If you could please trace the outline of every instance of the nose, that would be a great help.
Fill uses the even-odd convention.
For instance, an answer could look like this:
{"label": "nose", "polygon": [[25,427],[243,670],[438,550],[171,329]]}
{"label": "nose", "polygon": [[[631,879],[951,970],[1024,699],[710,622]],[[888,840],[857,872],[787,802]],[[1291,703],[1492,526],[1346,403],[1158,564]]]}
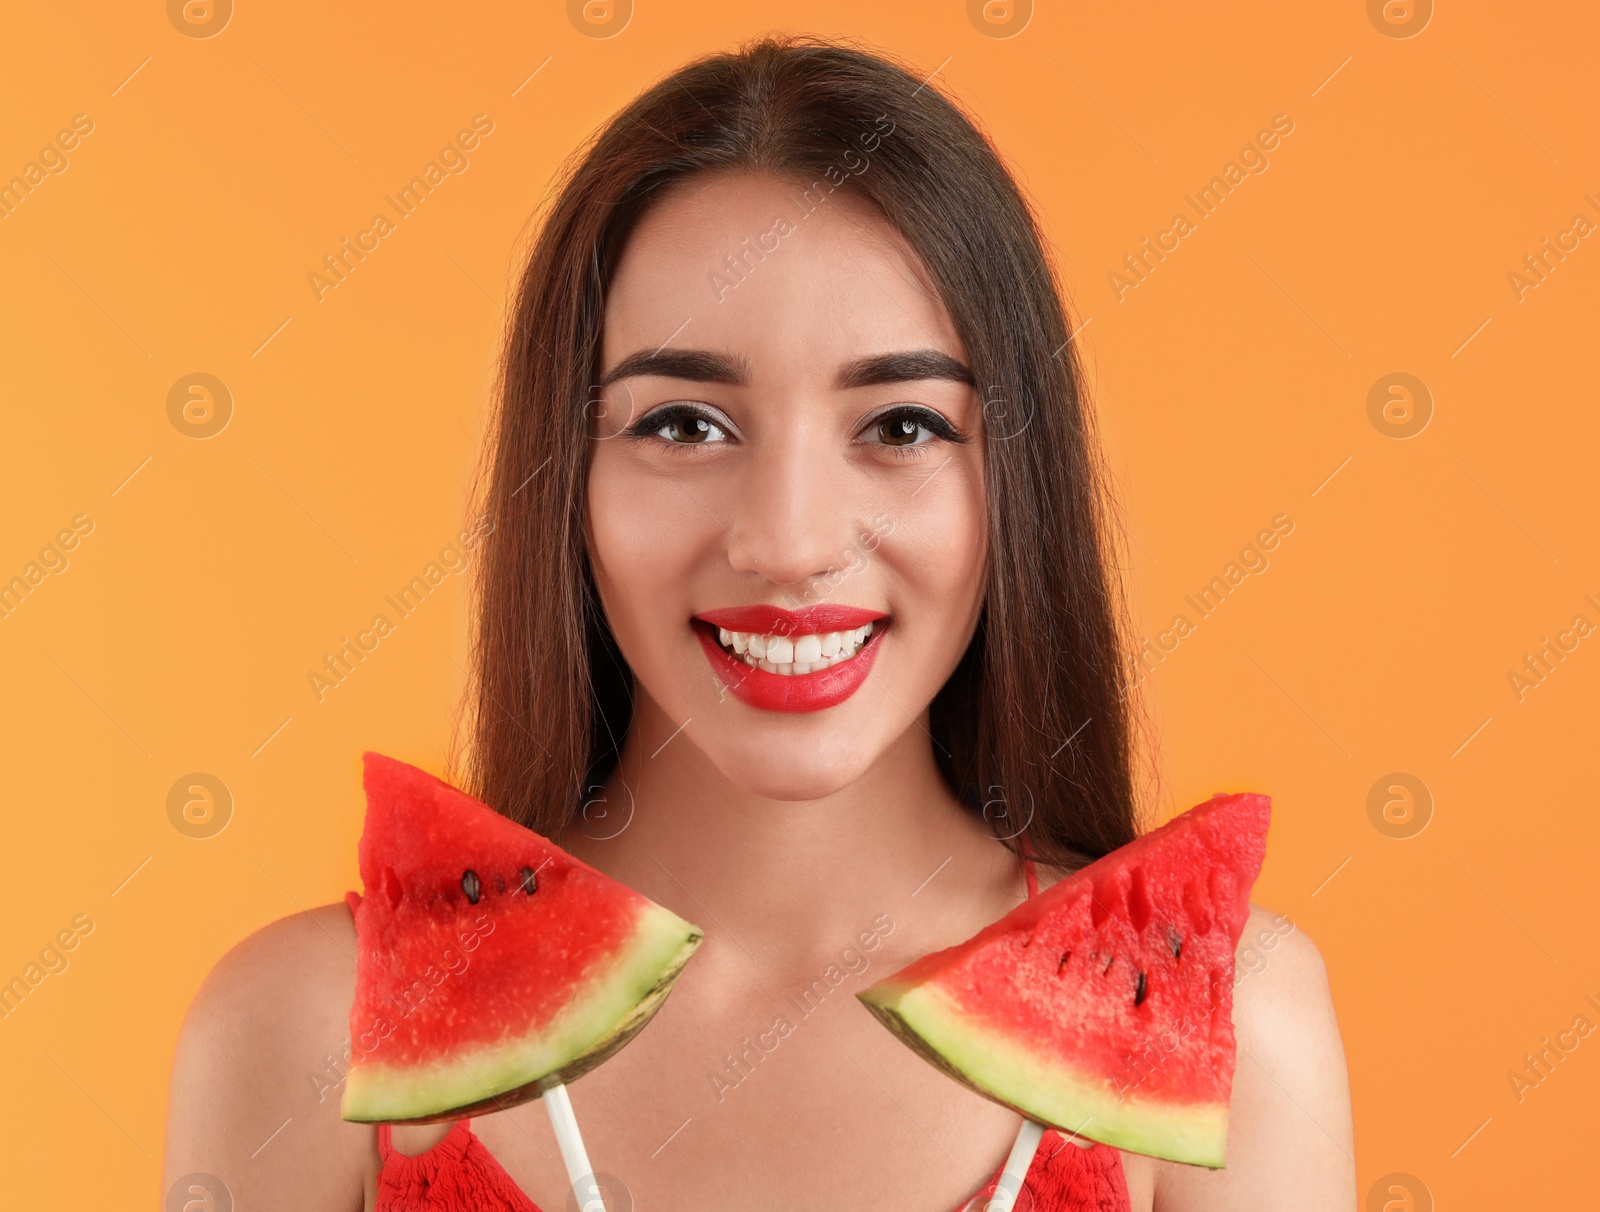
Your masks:
{"label": "nose", "polygon": [[852,561],[855,510],[850,499],[849,472],[841,455],[831,452],[827,440],[807,440],[794,433],[758,442],[747,462],[728,528],[728,561],[735,571],[756,573],[778,587],[806,589],[813,580],[833,574]]}

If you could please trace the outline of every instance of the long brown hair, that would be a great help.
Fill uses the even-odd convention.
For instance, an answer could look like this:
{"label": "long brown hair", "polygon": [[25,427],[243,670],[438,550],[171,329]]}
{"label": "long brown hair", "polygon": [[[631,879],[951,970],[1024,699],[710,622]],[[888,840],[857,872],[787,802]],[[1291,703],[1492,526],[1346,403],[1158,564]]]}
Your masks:
{"label": "long brown hair", "polygon": [[782,176],[817,199],[845,187],[877,206],[921,258],[963,342],[984,403],[990,553],[984,609],[973,641],[929,711],[936,761],[953,791],[1011,846],[1026,838],[1038,861],[1069,869],[1133,839],[1135,828],[1133,730],[1116,528],[1059,287],[1028,204],[984,135],[937,87],[882,57],[835,41],[765,38],[734,52],[707,56],[667,76],[620,112],[569,164],[558,182],[515,294],[479,499],[490,523],[478,570],[467,776],[474,792],[512,819],[558,839],[614,765],[630,720],[632,677],[600,609],[585,551],[583,521],[590,409],[606,292],[627,238],[646,209],[670,186],[694,174],[740,169]]}

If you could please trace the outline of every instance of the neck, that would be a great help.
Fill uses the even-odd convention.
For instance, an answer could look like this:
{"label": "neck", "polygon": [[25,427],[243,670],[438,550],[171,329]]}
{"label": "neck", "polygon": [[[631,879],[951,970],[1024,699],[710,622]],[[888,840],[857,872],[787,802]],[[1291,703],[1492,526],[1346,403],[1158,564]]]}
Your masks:
{"label": "neck", "polygon": [[956,800],[938,770],[924,712],[858,780],[819,800],[785,801],[753,795],[734,784],[642,693],[617,768],[560,843],[577,857],[677,912],[758,964],[803,965],[850,943],[881,914],[905,930],[897,943],[945,946],[960,941],[1016,904],[1024,892],[1018,863],[975,815]]}

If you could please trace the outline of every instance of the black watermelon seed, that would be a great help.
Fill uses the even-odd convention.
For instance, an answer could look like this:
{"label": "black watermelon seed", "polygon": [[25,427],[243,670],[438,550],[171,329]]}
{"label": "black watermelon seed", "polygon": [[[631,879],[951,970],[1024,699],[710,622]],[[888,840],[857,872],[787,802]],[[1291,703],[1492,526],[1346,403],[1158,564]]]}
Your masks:
{"label": "black watermelon seed", "polygon": [[1145,972],[1141,971],[1138,974],[1137,988],[1134,1003],[1136,1007],[1141,1005],[1146,996],[1147,988],[1147,978]]}
{"label": "black watermelon seed", "polygon": [[1108,972],[1114,961],[1114,954],[1108,953],[1105,957],[1102,967],[1102,974]]}
{"label": "black watermelon seed", "polygon": [[1182,940],[1175,930],[1169,927],[1169,945],[1175,959],[1180,958],[1182,951]]}
{"label": "black watermelon seed", "polygon": [[462,890],[471,904],[477,904],[481,896],[481,885],[478,875],[473,871],[469,869],[464,872],[461,882]]}
{"label": "black watermelon seed", "polygon": [[1058,973],[1063,972],[1072,954],[1070,950],[1062,952],[1058,967]]}
{"label": "black watermelon seed", "polygon": [[529,895],[533,895],[537,888],[536,874],[533,869],[525,866],[520,870],[521,881],[520,890]]}

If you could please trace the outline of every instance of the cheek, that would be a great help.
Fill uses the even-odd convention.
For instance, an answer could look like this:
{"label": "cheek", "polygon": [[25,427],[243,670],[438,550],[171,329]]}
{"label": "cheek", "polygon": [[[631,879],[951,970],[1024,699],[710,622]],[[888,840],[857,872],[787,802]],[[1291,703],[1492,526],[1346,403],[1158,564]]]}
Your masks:
{"label": "cheek", "polygon": [[625,656],[637,666],[648,663],[648,638],[688,620],[687,594],[692,571],[716,528],[714,523],[667,473],[641,464],[619,448],[602,442],[591,464],[586,495],[586,523],[589,554],[603,608]]}
{"label": "cheek", "polygon": [[986,508],[977,461],[967,458],[959,468],[954,461],[890,516],[895,527],[882,541],[880,553],[902,587],[902,621],[933,649],[952,649],[952,664],[964,649],[982,603],[987,542]]}

